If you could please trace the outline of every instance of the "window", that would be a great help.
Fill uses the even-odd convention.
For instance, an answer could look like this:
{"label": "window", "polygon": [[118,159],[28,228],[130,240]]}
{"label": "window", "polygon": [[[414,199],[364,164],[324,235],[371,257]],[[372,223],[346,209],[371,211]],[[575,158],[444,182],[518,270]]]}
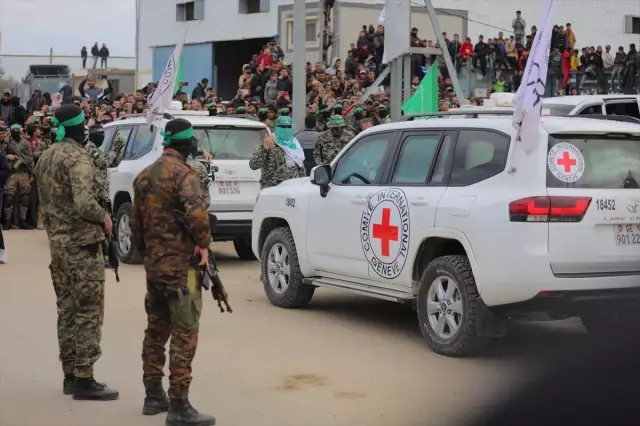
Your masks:
{"label": "window", "polygon": [[245,14],[251,14],[256,13],[269,12],[270,0],[239,0],[239,12]]}
{"label": "window", "polygon": [[218,127],[217,127],[213,128],[194,128],[194,135],[198,141],[199,148],[208,152],[217,159],[251,159],[256,148],[263,140],[267,133],[265,128]]}
{"label": "window", "polygon": [[[305,31],[305,38],[307,47],[318,47],[318,22],[317,17],[307,17]],[[294,25],[293,20],[287,20],[287,46],[289,50],[293,50],[294,38]]]}
{"label": "window", "polygon": [[603,114],[601,105],[594,105],[586,107],[579,111],[577,115],[599,115]]}
{"label": "window", "polygon": [[460,130],[454,154],[450,185],[464,186],[473,184],[489,178],[496,175],[504,170],[506,162],[510,141],[509,136],[499,133],[483,130]]}
{"label": "window", "polygon": [[384,164],[391,142],[395,137],[395,133],[381,133],[367,136],[359,140],[353,145],[349,149],[338,161],[333,178],[333,182],[337,184],[364,185],[379,183],[381,177]]}
{"label": "window", "polygon": [[204,20],[204,0],[196,0],[188,2],[177,4],[176,7],[176,20],[180,22],[187,21]]}
{"label": "window", "polygon": [[[548,148],[549,152],[558,144],[567,143],[579,150],[579,154],[567,149],[553,150],[558,152],[555,157],[558,168],[554,174],[547,166],[547,187],[554,188],[585,188],[608,189],[633,189],[637,192],[640,180],[640,138],[630,136],[623,134],[613,134],[608,137],[599,135],[550,135]],[[580,154],[582,156],[583,172],[577,179],[563,180],[563,174],[574,172],[580,161]]]}
{"label": "window", "polygon": [[134,137],[129,142],[123,159],[132,160],[138,159],[152,150],[155,139],[155,126],[153,131],[151,131],[150,126],[146,124],[139,126],[138,127]]}
{"label": "window", "polygon": [[112,141],[116,128],[115,126],[110,126],[112,127],[108,127],[104,128],[104,133],[105,135],[104,140],[102,144],[99,148],[100,151],[105,152],[109,151],[112,145]]}
{"label": "window", "polygon": [[441,136],[440,132],[434,133],[418,135],[412,135],[405,138],[392,178],[392,183],[397,184],[421,184],[426,185],[428,176],[438,147]]}
{"label": "window", "polygon": [[625,17],[625,33],[632,34],[640,34],[640,17],[637,16],[627,15]]}
{"label": "window", "polygon": [[605,108],[607,115],[613,115],[628,116],[638,118],[640,118],[640,111],[638,105],[637,99],[632,99],[628,102],[622,102],[618,101],[605,103]]}
{"label": "window", "polygon": [[123,161],[124,160],[130,159],[127,157],[127,151],[130,149],[127,142],[128,141],[133,129],[133,127],[130,126],[126,127],[119,127],[115,133],[115,135],[113,139],[114,142],[116,138],[120,136],[124,139],[125,143],[125,153],[123,157]]}
{"label": "window", "polygon": [[574,105],[557,104],[549,103],[543,101],[542,110],[544,115],[546,109],[550,116],[568,116],[572,112],[575,107]]}
{"label": "window", "polygon": [[440,184],[445,183],[446,166],[449,159],[452,151],[453,138],[451,134],[446,134],[439,152],[437,160],[433,170],[433,173],[431,178],[430,183],[435,184]]}

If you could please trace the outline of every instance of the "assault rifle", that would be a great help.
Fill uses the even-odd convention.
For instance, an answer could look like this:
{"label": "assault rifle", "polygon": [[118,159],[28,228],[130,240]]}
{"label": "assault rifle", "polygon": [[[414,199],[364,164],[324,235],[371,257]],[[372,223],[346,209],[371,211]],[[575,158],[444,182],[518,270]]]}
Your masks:
{"label": "assault rifle", "polygon": [[17,161],[23,164],[29,171],[32,175],[34,175],[34,171],[33,169],[25,159],[23,155],[17,150],[12,146],[14,142],[9,142],[6,146],[6,154],[9,155],[13,155],[17,157],[18,159]]}
{"label": "assault rifle", "polygon": [[[214,300],[217,302],[220,312],[224,313],[226,307],[226,312],[233,313],[228,301],[228,294],[225,289],[219,276],[219,272],[216,259],[211,249],[208,249],[208,261],[207,265],[203,267],[199,266],[201,259],[199,254],[193,255],[191,261],[191,266],[199,268],[198,272],[200,276],[202,287],[206,290],[210,289]],[[174,215],[181,228],[185,232],[196,242],[185,220],[184,213],[178,210],[174,210]]]}
{"label": "assault rifle", "polygon": [[[119,262],[116,243],[116,241],[114,240],[113,229],[111,235],[105,235],[105,239],[103,243],[103,252],[106,257],[107,262],[114,271],[116,279],[116,282],[120,282],[118,269],[119,267]],[[111,218],[113,223],[113,214],[110,201],[103,201],[101,204],[105,209]]]}

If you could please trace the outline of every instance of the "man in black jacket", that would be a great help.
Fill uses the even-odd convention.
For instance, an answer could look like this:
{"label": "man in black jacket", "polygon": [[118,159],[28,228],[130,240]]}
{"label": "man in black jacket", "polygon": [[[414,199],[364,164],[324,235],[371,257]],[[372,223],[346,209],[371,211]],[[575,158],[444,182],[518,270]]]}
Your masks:
{"label": "man in black jacket", "polygon": [[94,70],[97,66],[100,50],[98,46],[98,42],[95,42],[91,49],[91,53],[93,60],[93,64],[92,68],[94,68]]}
{"label": "man in black jacket", "polygon": [[320,134],[317,130],[317,119],[315,115],[312,114],[305,117],[305,129],[295,134],[294,136],[300,144],[304,152],[305,156],[304,165],[307,177],[308,175],[309,177],[311,169],[315,166],[315,162],[313,158],[313,154],[318,138]]}
{"label": "man in black jacket", "polygon": [[636,83],[636,74],[638,71],[638,61],[639,57],[635,44],[632,43],[628,52],[622,81],[624,82],[623,90],[624,94],[632,94],[632,91]]}
{"label": "man in black jacket", "polygon": [[206,97],[206,91],[208,83],[209,82],[207,78],[202,78],[202,79],[196,86],[193,90],[192,93],[191,100],[201,100],[201,99]]}
{"label": "man in black jacket", "polygon": [[484,41],[483,35],[479,35],[479,40],[474,49],[474,67],[477,68],[479,67],[483,76],[486,76],[487,62],[488,45]]}
{"label": "man in black jacket", "polygon": [[619,46],[618,50],[615,55],[614,62],[614,67],[611,76],[611,82],[610,82],[612,89],[616,89],[617,85],[622,86],[622,77],[626,62],[626,54],[623,46]]}

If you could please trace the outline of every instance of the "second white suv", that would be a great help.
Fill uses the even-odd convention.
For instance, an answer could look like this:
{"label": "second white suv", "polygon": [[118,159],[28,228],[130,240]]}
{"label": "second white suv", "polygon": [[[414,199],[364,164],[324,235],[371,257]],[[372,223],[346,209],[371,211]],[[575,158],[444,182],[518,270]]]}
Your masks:
{"label": "second white suv", "polygon": [[129,116],[105,125],[105,140],[100,149],[109,150],[118,134],[126,140],[124,157],[119,166],[109,170],[110,197],[115,217],[114,229],[117,237],[120,259],[125,263],[140,263],[142,259],[131,238],[129,221],[132,209],[133,191],[133,181],[140,171],[157,159],[162,153],[163,147],[160,132],[170,117],[187,119],[194,126],[194,134],[200,142],[200,147],[215,156],[212,165],[218,169],[210,186],[211,204],[209,208],[209,215],[215,218],[214,241],[233,241],[238,256],[245,260],[255,259],[250,245],[252,212],[259,189],[260,171],[251,170],[248,164],[255,148],[269,131],[266,125],[257,121],[239,118],[213,117],[204,112],[170,110],[162,123],[152,128],[146,123],[146,115]]}
{"label": "second white suv", "polygon": [[640,297],[640,143],[640,124],[572,117],[543,117],[535,151],[526,155],[509,119],[479,118],[431,119],[387,124],[368,129],[352,140],[330,164],[314,167],[311,177],[290,180],[261,192],[253,213],[252,247],[261,260],[263,287],[271,303],[281,308],[301,308],[310,302],[317,288],[342,289],[391,301],[411,303],[416,307],[419,326],[427,343],[436,352],[454,357],[475,353],[488,337],[505,335],[511,318],[558,319],[579,316],[590,331],[609,332],[633,312]]}

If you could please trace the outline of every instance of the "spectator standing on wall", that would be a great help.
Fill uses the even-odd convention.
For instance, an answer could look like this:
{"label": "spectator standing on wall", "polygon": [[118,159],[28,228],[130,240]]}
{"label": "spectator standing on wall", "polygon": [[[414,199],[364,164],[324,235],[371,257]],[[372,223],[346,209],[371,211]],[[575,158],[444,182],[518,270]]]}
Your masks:
{"label": "spectator standing on wall", "polygon": [[526,25],[526,21],[521,16],[521,11],[519,10],[517,11],[516,12],[516,17],[512,22],[512,29],[513,27],[515,37],[521,41],[523,41],[525,34]]}
{"label": "spectator standing on wall", "polygon": [[81,50],[82,68],[85,69],[86,67],[86,63],[88,55],[87,47],[85,46],[83,46]]}
{"label": "spectator standing on wall", "polygon": [[103,44],[99,51],[100,60],[101,64],[101,68],[108,68],[108,59],[110,55],[109,49],[107,47],[105,43],[103,43]]}
{"label": "spectator standing on wall", "polygon": [[91,53],[93,60],[93,64],[92,68],[97,68],[97,64],[99,55],[100,54],[100,50],[98,46],[98,42],[95,42],[91,49]]}
{"label": "spectator standing on wall", "polygon": [[617,83],[621,85],[622,76],[626,61],[626,54],[623,46],[619,46],[618,50],[616,53],[614,61],[614,67],[611,76],[611,87],[615,88]]}

